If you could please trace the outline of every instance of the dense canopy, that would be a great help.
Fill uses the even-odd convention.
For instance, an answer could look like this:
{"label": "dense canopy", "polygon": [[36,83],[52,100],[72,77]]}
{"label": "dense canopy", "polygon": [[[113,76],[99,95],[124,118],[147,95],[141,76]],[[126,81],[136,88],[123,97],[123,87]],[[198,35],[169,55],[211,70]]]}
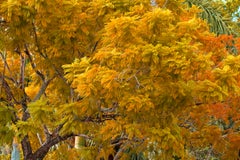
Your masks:
{"label": "dense canopy", "polygon": [[240,108],[239,104],[240,94],[240,58],[238,54],[240,47],[237,9],[240,1],[215,1],[211,2],[195,0],[159,0],[153,1],[143,0],[14,0],[0,0],[0,132],[1,158],[14,157],[20,157],[25,160],[48,159],[81,159],[85,160],[98,159],[102,160],[151,159],[173,160],[196,159],[222,159],[235,160],[239,158],[240,146]]}

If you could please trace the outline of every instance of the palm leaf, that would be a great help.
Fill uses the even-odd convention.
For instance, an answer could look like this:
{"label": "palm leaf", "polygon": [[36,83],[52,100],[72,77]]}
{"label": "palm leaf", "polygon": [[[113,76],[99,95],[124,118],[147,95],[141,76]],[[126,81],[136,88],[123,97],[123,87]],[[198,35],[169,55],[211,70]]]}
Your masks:
{"label": "palm leaf", "polygon": [[[199,15],[201,18],[207,21],[210,27],[210,31],[216,33],[217,35],[224,34],[235,34],[228,23],[230,22],[226,20],[228,19],[224,19],[219,10],[221,8],[215,8],[209,1],[203,0],[186,0],[185,3],[190,7],[192,7],[194,5],[200,8],[202,11]],[[221,5],[220,7],[222,7]]]}

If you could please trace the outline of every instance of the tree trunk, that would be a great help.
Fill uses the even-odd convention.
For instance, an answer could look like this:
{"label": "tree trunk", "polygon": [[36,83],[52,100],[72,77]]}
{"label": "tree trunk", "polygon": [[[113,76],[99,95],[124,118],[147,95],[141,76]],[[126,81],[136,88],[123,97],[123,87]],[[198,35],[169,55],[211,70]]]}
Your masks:
{"label": "tree trunk", "polygon": [[68,134],[70,135],[60,136],[58,135],[54,137],[49,137],[51,138],[47,141],[38,149],[33,153],[32,154],[32,150],[30,144],[28,140],[28,136],[25,137],[22,141],[22,146],[24,158],[24,160],[42,160],[47,154],[50,148],[56,144],[57,144],[62,141],[67,140],[69,138],[74,136],[74,134]]}
{"label": "tree trunk", "polygon": [[28,160],[28,157],[32,155],[32,150],[29,140],[28,136],[25,136],[21,142],[22,148],[24,159],[24,160]]}

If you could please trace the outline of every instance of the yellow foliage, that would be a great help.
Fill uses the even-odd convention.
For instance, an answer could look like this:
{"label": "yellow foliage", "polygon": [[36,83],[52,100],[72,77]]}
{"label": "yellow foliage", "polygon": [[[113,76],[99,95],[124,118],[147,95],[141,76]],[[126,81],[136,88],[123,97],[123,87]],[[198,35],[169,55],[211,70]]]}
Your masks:
{"label": "yellow foliage", "polygon": [[[172,159],[178,157],[184,159],[191,159],[198,156],[201,149],[210,149],[210,154],[219,158],[227,157],[231,154],[237,157],[237,151],[239,143],[238,129],[239,111],[238,107],[240,88],[240,55],[232,56],[228,51],[234,47],[234,38],[229,36],[217,37],[210,32],[206,22],[197,17],[200,11],[196,6],[187,9],[182,0],[157,0],[152,3],[148,0],[50,0],[1,0],[0,5],[0,72],[0,96],[1,102],[0,111],[3,115],[0,122],[0,135],[4,136],[1,146],[6,140],[9,144],[15,133],[22,143],[24,155],[35,157],[41,148],[50,145],[49,152],[45,159],[108,159],[109,155],[116,156],[120,155],[117,159],[127,159],[142,155],[147,159]],[[79,149],[72,148],[74,142],[67,139],[76,136],[80,136],[84,142]],[[32,147],[32,151],[25,150]]]}
{"label": "yellow foliage", "polygon": [[41,87],[34,85],[33,87],[32,85],[25,88],[25,90],[26,94],[31,98],[33,99],[37,94],[39,92],[39,88]]}

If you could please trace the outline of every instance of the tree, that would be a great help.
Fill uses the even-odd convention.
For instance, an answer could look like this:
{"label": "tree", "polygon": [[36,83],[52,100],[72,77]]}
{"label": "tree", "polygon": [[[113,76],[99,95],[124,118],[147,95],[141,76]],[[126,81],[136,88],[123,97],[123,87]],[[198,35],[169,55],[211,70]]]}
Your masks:
{"label": "tree", "polygon": [[[11,144],[14,140],[21,144],[22,157],[26,160],[39,159],[84,159],[129,159],[136,155],[148,159],[187,159],[216,157],[230,159],[237,159],[239,149],[239,109],[238,105],[239,93],[239,56],[232,56],[225,45],[231,45],[233,39],[238,42],[234,37],[224,35],[217,37],[209,31],[208,25],[196,15],[201,12],[195,5],[190,8],[179,0],[167,1],[158,0],[154,6],[147,0],[120,1],[116,0],[54,0],[50,1],[20,0],[2,0],[0,4],[1,25],[0,32],[1,73],[0,77],[1,81],[0,96],[1,100],[0,115],[0,123],[1,145]],[[70,139],[76,136],[81,137],[78,145],[75,149]]]}
{"label": "tree", "polygon": [[232,20],[235,15],[233,15],[237,10],[236,6],[238,6],[238,3],[232,4],[232,1],[231,4],[231,8],[229,4],[230,2],[227,3],[223,1],[219,0],[215,1],[211,1],[203,0],[204,1],[196,0],[186,0],[185,3],[190,7],[194,5],[198,6],[201,10],[202,12],[199,13],[200,17],[208,22],[210,27],[210,31],[216,33],[217,35],[222,34],[228,34],[237,35],[238,33],[236,26],[237,27],[236,23],[232,21]]}

